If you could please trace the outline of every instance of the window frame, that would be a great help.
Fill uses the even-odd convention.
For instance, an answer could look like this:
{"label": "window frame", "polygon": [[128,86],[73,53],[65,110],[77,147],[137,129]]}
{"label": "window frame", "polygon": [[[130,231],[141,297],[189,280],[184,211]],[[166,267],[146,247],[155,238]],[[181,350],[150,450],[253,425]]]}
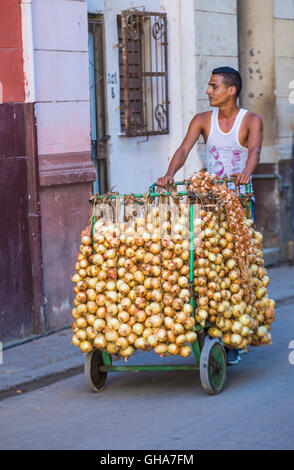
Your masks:
{"label": "window frame", "polygon": [[[121,28],[122,44],[120,44],[120,52],[122,60],[122,75],[120,63],[120,76],[123,75],[123,96],[123,104],[121,101],[121,121],[124,116],[124,134],[128,137],[163,135],[169,134],[169,107],[168,84],[168,65],[167,14],[160,12],[147,12],[130,9],[121,11]],[[134,43],[133,36],[137,34],[137,46],[140,56],[137,66],[138,68],[136,76],[130,71],[131,67],[129,59],[134,52]],[[138,78],[140,87],[137,91],[141,96],[141,101],[137,106],[133,104],[131,97],[133,91],[130,85],[131,78]],[[150,28],[148,42],[141,30],[148,21],[150,22]],[[150,70],[146,71],[145,57],[142,56],[146,54],[147,46],[149,47],[150,63]],[[153,49],[155,50],[156,60],[156,69],[154,70],[153,66],[155,61],[152,57]],[[151,85],[148,92],[146,91],[148,80]],[[131,43],[133,50],[130,50],[130,34],[132,39]],[[160,51],[160,61],[158,59],[158,46]],[[153,80],[156,84],[156,92],[154,91]],[[136,118],[139,122],[139,125],[133,123]],[[161,69],[157,70],[158,62]],[[160,94],[158,90],[160,84],[161,89]],[[150,102],[151,104],[151,115],[150,112]]]}

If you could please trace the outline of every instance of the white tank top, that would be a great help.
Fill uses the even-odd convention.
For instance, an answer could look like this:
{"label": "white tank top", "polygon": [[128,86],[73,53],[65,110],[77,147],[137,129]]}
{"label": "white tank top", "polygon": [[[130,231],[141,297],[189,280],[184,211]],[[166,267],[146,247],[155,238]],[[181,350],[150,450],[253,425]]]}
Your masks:
{"label": "white tank top", "polygon": [[[221,179],[225,176],[229,177],[231,174],[240,173],[244,170],[248,156],[248,149],[241,145],[238,138],[241,123],[244,116],[247,112],[247,109],[240,108],[232,128],[228,133],[222,131],[219,126],[218,118],[219,108],[214,108],[211,117],[211,129],[206,143],[207,169],[210,174],[216,174]],[[234,189],[234,185],[229,184],[228,186],[232,186],[231,190]],[[241,192],[243,193],[245,189],[241,188]]]}

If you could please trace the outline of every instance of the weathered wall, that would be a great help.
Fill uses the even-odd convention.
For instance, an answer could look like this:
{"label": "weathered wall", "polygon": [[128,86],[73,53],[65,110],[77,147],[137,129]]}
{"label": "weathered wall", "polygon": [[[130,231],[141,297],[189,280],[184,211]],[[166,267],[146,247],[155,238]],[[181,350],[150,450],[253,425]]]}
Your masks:
{"label": "weathered wall", "polygon": [[0,342],[6,342],[30,335],[34,330],[32,262],[31,257],[29,207],[29,196],[28,159],[26,108],[24,101],[24,88],[21,23],[21,9],[19,1],[13,0],[3,0],[1,4],[0,27],[0,179],[1,195],[0,206],[1,216],[0,249]]}
{"label": "weathered wall", "polygon": [[0,26],[0,93],[3,92],[3,96],[0,95],[0,102],[24,102],[24,89],[23,66],[22,45],[21,22],[21,8],[18,0],[2,0],[1,3]]}
{"label": "weathered wall", "polygon": [[90,146],[90,112],[88,62],[88,37],[87,4],[85,0],[51,0],[47,2],[40,0],[33,0],[33,24],[36,97],[36,110],[38,134],[38,148],[41,192],[43,283],[45,302],[46,328],[53,329],[70,323],[73,294],[72,289],[73,285],[70,279],[80,242],[80,232],[87,223],[90,213],[88,198],[92,191],[92,181],[97,177],[91,161]]}

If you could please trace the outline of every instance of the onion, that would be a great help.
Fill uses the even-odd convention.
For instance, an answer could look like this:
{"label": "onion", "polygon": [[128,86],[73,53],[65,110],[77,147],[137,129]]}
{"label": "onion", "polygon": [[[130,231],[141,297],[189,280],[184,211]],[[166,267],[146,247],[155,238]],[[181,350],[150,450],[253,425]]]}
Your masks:
{"label": "onion", "polygon": [[84,317],[80,317],[78,318],[77,318],[75,323],[77,328],[79,329],[86,328],[88,324],[86,319]]}
{"label": "onion", "polygon": [[178,335],[183,335],[185,333],[185,329],[183,325],[179,323],[174,323],[174,324],[171,329],[172,333],[173,333],[177,336]]}
{"label": "onion", "polygon": [[[190,298],[190,294],[191,296],[189,289],[181,289],[178,295],[180,299],[186,301],[184,302],[189,302]],[[185,307],[186,303],[184,306]]]}
{"label": "onion", "polygon": [[194,328],[195,326],[195,319],[192,317],[190,317],[185,321],[184,326],[186,330],[190,330]]}
{"label": "onion", "polygon": [[236,265],[236,261],[232,258],[231,258],[227,260],[226,263],[226,267],[230,270],[232,270]]}
{"label": "onion", "polygon": [[229,345],[231,344],[231,334],[229,333],[227,333],[223,335],[222,340],[224,344]]}
{"label": "onion", "polygon": [[76,300],[79,304],[86,303],[87,301],[87,296],[85,292],[79,292],[76,296]]}
{"label": "onion", "polygon": [[97,318],[101,318],[101,319],[105,318],[106,313],[106,309],[103,305],[102,307],[98,307],[96,314]]}
{"label": "onion", "polygon": [[107,305],[107,313],[114,316],[118,314],[118,306],[115,304],[109,303],[111,304]]}
{"label": "onion", "polygon": [[266,293],[266,289],[263,287],[261,287],[257,289],[255,293],[255,294],[257,298],[258,299],[259,299],[263,298]]}
{"label": "onion", "polygon": [[240,334],[241,334],[242,337],[247,337],[250,333],[251,330],[246,326],[243,326]]}
{"label": "onion", "polygon": [[118,329],[120,325],[120,321],[116,318],[110,318],[107,322],[107,327],[110,329],[114,330],[118,330]]}
{"label": "onion", "polygon": [[137,336],[141,336],[143,333],[144,329],[144,325],[141,323],[136,323],[132,326],[132,330]]}
{"label": "onion", "polygon": [[175,355],[179,354],[180,350],[178,346],[174,343],[170,343],[168,346],[167,350],[169,354]]}
{"label": "onion", "polygon": [[93,349],[93,347],[90,341],[84,341],[80,343],[80,348],[83,353],[88,353],[92,351]]}
{"label": "onion", "polygon": [[184,304],[183,300],[179,298],[177,298],[173,300],[172,304],[172,308],[176,310],[181,310]]}
{"label": "onion", "polygon": [[232,334],[231,337],[231,344],[237,347],[241,344],[242,340],[242,339],[241,335],[237,334]]}
{"label": "onion", "polygon": [[256,333],[258,337],[262,337],[266,335],[267,333],[267,328],[264,326],[259,326],[257,329]]}
{"label": "onion", "polygon": [[89,325],[86,329],[87,338],[92,342],[96,336],[97,334],[96,330],[92,327],[90,326]]}
{"label": "onion", "polygon": [[106,329],[105,333],[105,337],[106,341],[111,342],[116,342],[119,336],[119,334],[118,332],[114,330]]}
{"label": "onion", "polygon": [[103,331],[105,329],[106,325],[106,324],[105,320],[99,318],[95,320],[93,326],[96,331]]}
{"label": "onion", "polygon": [[159,315],[153,315],[150,317],[150,321],[153,327],[156,328],[160,327],[162,325],[163,321],[162,317]]}
{"label": "onion", "polygon": [[120,351],[121,356],[125,358],[127,358],[131,356],[134,352],[134,348],[130,345],[128,346],[124,349]]}
{"label": "onion", "polygon": [[130,325],[125,323],[122,323],[118,328],[118,334],[121,336],[127,337],[128,336],[132,333],[132,329]]}
{"label": "onion", "polygon": [[136,339],[135,344],[135,348],[138,349],[147,349],[149,346],[149,344],[144,337],[140,337]]}
{"label": "onion", "polygon": [[127,340],[129,344],[134,345],[137,339],[137,335],[136,334],[132,332],[128,337],[127,335]]}
{"label": "onion", "polygon": [[249,315],[245,313],[246,314],[241,315],[239,318],[240,323],[244,326],[246,326],[246,327],[250,325],[250,322],[251,320]]}
{"label": "onion", "polygon": [[175,316],[175,320],[177,323],[181,323],[181,324],[185,323],[186,319],[187,321],[187,316],[184,312],[180,311],[182,312],[178,312]]}
{"label": "onion", "polygon": [[103,294],[98,294],[96,297],[96,302],[98,306],[102,306],[105,305],[106,300],[106,296]]}
{"label": "onion", "polygon": [[159,340],[157,336],[158,335],[152,334],[147,337],[147,340],[149,344],[151,347],[155,347],[158,344]]}
{"label": "onion", "polygon": [[118,346],[114,343],[108,342],[110,343],[107,343],[106,347],[106,351],[110,354],[117,354],[118,350],[119,350]]}
{"label": "onion", "polygon": [[170,317],[168,316],[164,318],[164,325],[167,329],[171,329],[174,324],[174,320]]}
{"label": "onion", "polygon": [[192,344],[193,343],[197,340],[197,335],[194,331],[190,331],[188,332],[187,332],[185,336],[186,336],[186,340],[187,342]]}
{"label": "onion", "polygon": [[200,321],[205,320],[208,318],[208,314],[206,310],[202,309],[199,309],[197,313],[197,317],[199,317]]}
{"label": "onion", "polygon": [[243,326],[241,322],[237,321],[234,321],[232,325],[232,328],[231,328],[234,333],[240,334],[242,330]]}
{"label": "onion", "polygon": [[149,305],[149,309],[152,315],[156,315],[161,312],[161,308],[159,304],[160,303],[154,302],[153,302]]}
{"label": "onion", "polygon": [[154,352],[157,354],[161,355],[165,354],[168,350],[168,346],[164,343],[161,343],[157,345],[154,348]]}
{"label": "onion", "polygon": [[77,337],[75,334],[72,336],[72,344],[74,344],[76,346],[80,346],[81,342]]}
{"label": "onion", "polygon": [[222,336],[222,332],[217,328],[215,327],[210,327],[208,330],[209,337],[210,336],[214,338],[217,338]]}
{"label": "onion", "polygon": [[191,353],[191,347],[187,345],[186,346],[182,346],[180,349],[180,355],[183,357],[188,357]]}
{"label": "onion", "polygon": [[85,304],[78,304],[76,308],[76,310],[79,315],[83,315],[87,313],[87,305]]}
{"label": "onion", "polygon": [[165,342],[167,339],[167,332],[165,328],[159,328],[157,332],[156,333],[157,339],[158,337],[159,342]]}
{"label": "onion", "polygon": [[129,346],[129,342],[128,342],[127,338],[123,337],[120,336],[116,341],[116,344],[119,348],[121,354],[122,350],[124,350]]}
{"label": "onion", "polygon": [[183,305],[183,309],[182,309],[184,314],[187,315],[192,315],[193,311],[193,309],[192,305],[186,303]]}
{"label": "onion", "polygon": [[237,304],[232,307],[232,313],[234,317],[239,318],[244,312],[244,308],[239,304]]}

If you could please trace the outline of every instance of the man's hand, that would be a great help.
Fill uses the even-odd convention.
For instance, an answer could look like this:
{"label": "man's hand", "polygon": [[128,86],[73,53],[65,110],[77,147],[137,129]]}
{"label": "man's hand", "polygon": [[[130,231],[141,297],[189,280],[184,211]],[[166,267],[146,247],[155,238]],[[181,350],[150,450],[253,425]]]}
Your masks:
{"label": "man's hand", "polygon": [[242,185],[246,185],[249,184],[250,180],[250,174],[245,173],[243,172],[244,173],[232,174],[231,173],[231,177],[235,177],[236,178],[235,183],[236,186]]}
{"label": "man's hand", "polygon": [[157,179],[157,185],[161,187],[167,188],[169,184],[174,182],[174,177],[171,175],[166,175]]}

